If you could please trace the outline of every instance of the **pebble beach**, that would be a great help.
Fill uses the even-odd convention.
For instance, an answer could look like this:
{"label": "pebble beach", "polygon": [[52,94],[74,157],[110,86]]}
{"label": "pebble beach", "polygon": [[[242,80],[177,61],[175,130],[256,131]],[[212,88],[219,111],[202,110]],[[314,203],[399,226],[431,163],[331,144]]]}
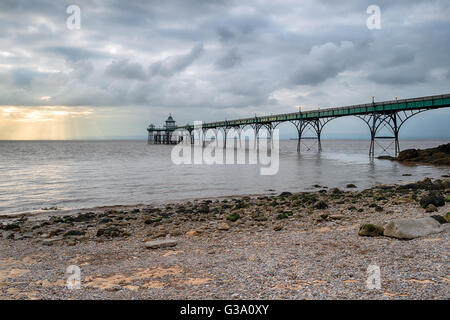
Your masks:
{"label": "pebble beach", "polygon": [[[0,234],[0,299],[446,299],[450,298],[449,250],[450,226],[448,222],[450,180],[445,178],[398,185],[380,185],[363,191],[352,185],[339,189],[316,185],[315,191],[192,200],[156,206],[144,205],[87,209],[71,215],[56,214],[2,217]],[[384,226],[397,218],[427,218],[432,216],[440,222],[439,231],[409,240],[381,235],[363,236],[362,225]],[[379,266],[381,287],[369,289],[367,285],[368,269],[371,265]],[[67,284],[69,265],[80,269],[80,289],[68,289]]]}

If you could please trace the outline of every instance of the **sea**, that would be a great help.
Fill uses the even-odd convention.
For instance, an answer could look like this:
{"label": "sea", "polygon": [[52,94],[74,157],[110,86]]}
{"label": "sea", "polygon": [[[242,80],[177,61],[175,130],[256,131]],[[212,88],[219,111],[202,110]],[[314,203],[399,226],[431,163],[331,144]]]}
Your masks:
{"label": "sea", "polygon": [[[281,140],[279,144],[278,169],[275,174],[261,175],[261,164],[176,164],[172,159],[174,145],[149,145],[144,140],[86,141],[0,141],[0,215],[47,212],[48,208],[68,210],[106,206],[162,203],[181,200],[241,195],[268,194],[286,191],[295,192],[317,190],[320,186],[344,188],[351,183],[362,189],[378,184],[404,183],[421,179],[425,177],[436,178],[449,174],[450,168],[426,165],[404,165],[393,161],[368,158],[369,140],[322,140],[322,151],[318,152],[317,141],[304,139],[301,153],[297,153],[297,140]],[[450,141],[401,140],[401,149],[434,147]],[[376,155],[385,154],[377,144]]]}

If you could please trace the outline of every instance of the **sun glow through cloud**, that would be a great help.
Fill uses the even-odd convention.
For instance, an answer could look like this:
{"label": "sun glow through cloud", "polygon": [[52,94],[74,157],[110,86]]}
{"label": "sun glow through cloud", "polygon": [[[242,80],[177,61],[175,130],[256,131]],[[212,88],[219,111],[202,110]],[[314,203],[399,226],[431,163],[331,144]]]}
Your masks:
{"label": "sun glow through cloud", "polygon": [[57,140],[70,138],[79,135],[83,130],[84,125],[83,122],[89,118],[94,113],[91,108],[83,107],[75,108],[60,106],[53,106],[31,107],[24,106],[20,107],[14,106],[0,106],[0,136],[2,139],[21,140],[44,139]]}

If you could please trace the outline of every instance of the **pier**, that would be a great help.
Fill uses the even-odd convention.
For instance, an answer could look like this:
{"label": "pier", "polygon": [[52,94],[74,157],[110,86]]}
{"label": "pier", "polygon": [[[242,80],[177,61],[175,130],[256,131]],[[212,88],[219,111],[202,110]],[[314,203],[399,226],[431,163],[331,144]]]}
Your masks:
{"label": "pier", "polygon": [[[372,96],[372,103],[306,111],[280,114],[214,122],[202,123],[203,139],[207,130],[213,129],[215,133],[222,129],[225,145],[229,130],[233,129],[240,133],[247,125],[254,130],[256,139],[261,128],[265,128],[271,138],[274,129],[281,123],[289,122],[294,125],[298,133],[297,151],[300,152],[302,136],[307,128],[312,129],[317,140],[318,150],[322,151],[321,140],[321,134],[324,127],[327,123],[334,119],[347,116],[356,116],[367,124],[370,131],[370,139],[369,156],[374,157],[375,144],[378,139],[393,141],[396,157],[400,151],[399,138],[399,132],[404,123],[413,116],[422,112],[430,110],[450,107],[450,94],[405,99],[397,99],[388,101],[376,102]],[[177,130],[182,130],[189,133],[189,142],[194,143],[194,130],[199,130],[195,125],[176,126],[172,116],[169,116],[164,127],[160,128],[151,125],[147,128],[149,144],[175,144],[181,142],[185,136],[173,134]],[[377,135],[383,127],[387,127],[392,134],[387,136]]]}

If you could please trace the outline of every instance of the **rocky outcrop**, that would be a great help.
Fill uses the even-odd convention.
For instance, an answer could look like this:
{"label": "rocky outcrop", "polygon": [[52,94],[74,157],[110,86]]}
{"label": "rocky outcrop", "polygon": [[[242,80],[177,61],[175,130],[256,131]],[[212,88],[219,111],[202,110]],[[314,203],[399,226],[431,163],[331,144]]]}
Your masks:
{"label": "rocky outcrop", "polygon": [[405,163],[424,163],[438,165],[450,165],[450,143],[442,145],[435,148],[423,149],[424,150],[416,149],[409,149],[401,151],[396,158],[387,156],[377,157],[380,159],[394,160]]}
{"label": "rocky outcrop", "polygon": [[390,222],[385,226],[384,235],[385,236],[391,237],[399,239],[412,239],[429,235],[430,234],[441,232],[443,229],[440,223],[433,218],[427,217],[428,218],[413,219],[403,218],[394,220]]}

